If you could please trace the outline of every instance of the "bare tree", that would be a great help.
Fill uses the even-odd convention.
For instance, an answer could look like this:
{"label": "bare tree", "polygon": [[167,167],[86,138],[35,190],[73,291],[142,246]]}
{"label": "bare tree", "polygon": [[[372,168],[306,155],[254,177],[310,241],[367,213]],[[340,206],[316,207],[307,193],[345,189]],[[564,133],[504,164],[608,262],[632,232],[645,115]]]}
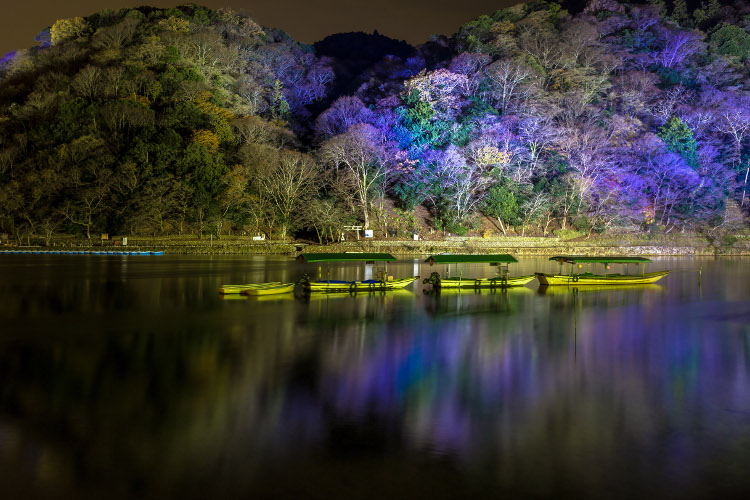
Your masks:
{"label": "bare tree", "polygon": [[270,163],[257,173],[258,188],[267,194],[273,205],[275,218],[281,227],[282,239],[286,239],[288,231],[296,219],[294,215],[302,209],[315,192],[318,173],[317,165],[310,156],[292,151],[283,151],[279,153],[278,162]]}
{"label": "bare tree", "polygon": [[321,155],[324,162],[337,169],[343,169],[350,174],[354,183],[354,194],[357,200],[364,219],[364,229],[369,228],[369,220],[368,211],[370,190],[383,181],[387,168],[385,161],[385,151],[383,141],[379,131],[371,125],[359,123],[353,126],[346,132],[330,139],[321,146]]}
{"label": "bare tree", "polygon": [[528,86],[524,85],[532,79],[533,75],[533,70],[527,66],[514,61],[504,60],[500,60],[487,67],[485,73],[490,86],[489,94],[496,107],[504,113],[508,111],[512,103],[524,101],[529,96],[531,91]]}

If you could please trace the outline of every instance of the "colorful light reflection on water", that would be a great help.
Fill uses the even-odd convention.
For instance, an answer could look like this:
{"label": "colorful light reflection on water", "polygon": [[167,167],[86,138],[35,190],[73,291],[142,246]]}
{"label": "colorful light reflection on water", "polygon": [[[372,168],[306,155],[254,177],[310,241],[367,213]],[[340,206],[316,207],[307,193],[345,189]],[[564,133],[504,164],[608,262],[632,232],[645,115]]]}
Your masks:
{"label": "colorful light reflection on water", "polygon": [[[486,496],[584,497],[654,495],[683,498],[738,494],[750,488],[750,391],[750,272],[747,259],[661,259],[653,265],[675,270],[659,285],[605,289],[523,288],[503,292],[423,294],[422,287],[388,294],[222,300],[215,292],[222,283],[290,279],[301,269],[284,259],[166,258],[162,260],[68,258],[49,256],[0,260],[0,319],[0,460],[7,492],[56,497],[108,496],[267,497]],[[525,259],[519,272],[544,271],[544,259]],[[389,269],[411,276],[414,263],[400,262]],[[345,266],[339,274],[360,272]],[[695,269],[703,267],[700,287]]]}

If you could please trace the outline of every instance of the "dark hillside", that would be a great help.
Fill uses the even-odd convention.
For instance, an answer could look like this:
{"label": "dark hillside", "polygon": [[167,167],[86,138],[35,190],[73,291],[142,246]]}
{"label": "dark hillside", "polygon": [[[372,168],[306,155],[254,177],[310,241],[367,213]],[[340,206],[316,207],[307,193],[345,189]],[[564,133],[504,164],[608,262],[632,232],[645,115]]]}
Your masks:
{"label": "dark hillside", "polygon": [[333,66],[336,74],[336,82],[333,94],[337,96],[353,94],[362,82],[362,75],[373,65],[387,56],[394,56],[404,60],[416,54],[416,49],[404,41],[396,40],[380,34],[376,32],[372,34],[356,32],[333,34],[313,44],[318,57],[331,57],[334,62]]}

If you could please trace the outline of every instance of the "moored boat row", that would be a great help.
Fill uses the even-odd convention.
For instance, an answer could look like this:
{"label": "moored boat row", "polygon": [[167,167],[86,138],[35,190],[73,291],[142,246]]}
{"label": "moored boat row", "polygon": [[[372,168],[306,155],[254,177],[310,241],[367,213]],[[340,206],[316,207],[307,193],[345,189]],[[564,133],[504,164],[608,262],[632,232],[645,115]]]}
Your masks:
{"label": "moored boat row", "polygon": [[[447,266],[445,277],[434,271],[423,283],[432,285],[432,289],[491,289],[521,287],[536,279],[544,286],[566,285],[571,286],[641,285],[654,283],[672,271],[663,271],[645,273],[640,266],[640,273],[611,273],[597,274],[590,272],[573,273],[575,268],[581,269],[583,265],[600,264],[608,271],[612,263],[626,265],[626,272],[629,265],[644,266],[652,260],[642,257],[614,256],[597,257],[577,256],[554,256],[548,260],[560,262],[561,270],[559,274],[537,273],[532,275],[512,276],[509,271],[509,264],[519,262],[513,256],[506,254],[480,255],[463,255],[442,254],[430,256],[425,262],[431,265],[441,264]],[[388,275],[385,266],[379,270],[375,279],[353,280],[322,279],[322,271],[320,267],[318,280],[304,274],[297,283],[304,292],[346,292],[350,293],[367,292],[382,292],[401,289],[416,281],[420,276],[398,278]],[[392,262],[397,259],[390,254],[349,252],[345,253],[316,253],[300,254],[295,258],[302,263],[333,263],[337,262],[380,263]],[[237,285],[224,285],[219,291],[223,294],[267,295],[293,292],[294,283],[272,283]],[[450,265],[481,263],[497,267],[497,276],[491,278],[483,277],[473,278],[464,276],[462,272],[457,276],[450,276]],[[563,264],[571,264],[569,274],[563,274]]]}

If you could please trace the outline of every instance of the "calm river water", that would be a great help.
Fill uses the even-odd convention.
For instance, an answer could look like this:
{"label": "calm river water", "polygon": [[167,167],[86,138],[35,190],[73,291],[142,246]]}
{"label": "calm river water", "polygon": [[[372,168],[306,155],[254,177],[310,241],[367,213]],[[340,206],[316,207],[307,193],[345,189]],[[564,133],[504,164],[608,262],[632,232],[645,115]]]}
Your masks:
{"label": "calm river water", "polygon": [[[0,497],[7,498],[589,498],[726,498],[750,491],[750,258],[659,258],[648,269],[674,271],[657,285],[599,290],[538,289],[536,284],[503,292],[425,294],[420,280],[398,293],[227,300],[217,294],[220,284],[295,280],[303,271],[318,274],[317,265],[301,265],[288,258],[57,256],[0,255]],[[427,275],[444,269],[407,258],[387,267],[394,276]],[[514,275],[557,270],[557,265],[536,257],[510,267]],[[350,264],[320,269],[334,278],[364,278],[372,271]],[[490,266],[465,266],[464,275],[494,275]]]}

